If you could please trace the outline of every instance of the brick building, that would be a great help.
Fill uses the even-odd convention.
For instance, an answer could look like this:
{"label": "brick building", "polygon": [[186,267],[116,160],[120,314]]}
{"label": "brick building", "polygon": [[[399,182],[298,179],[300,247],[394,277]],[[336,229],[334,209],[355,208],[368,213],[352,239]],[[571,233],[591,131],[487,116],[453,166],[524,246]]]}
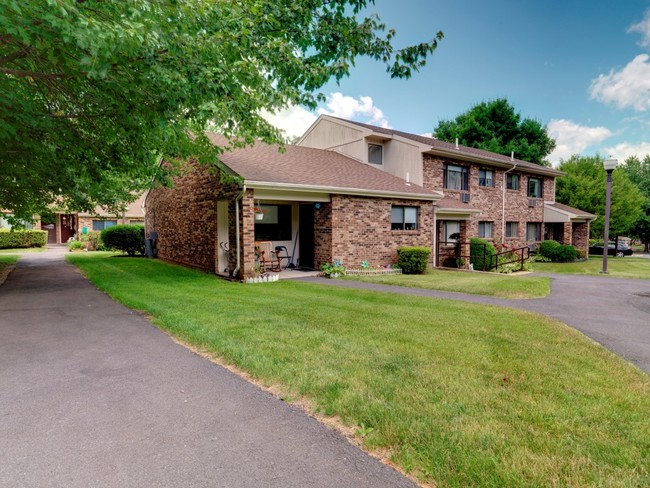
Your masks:
{"label": "brick building", "polygon": [[[366,260],[374,266],[395,263],[397,247],[416,245],[433,247],[434,205],[442,196],[440,192],[429,190],[337,152],[298,146],[287,146],[283,153],[278,147],[258,143],[251,147],[232,150],[220,155],[221,167],[213,172],[189,160],[170,188],[154,188],[147,193],[145,202],[147,233],[157,232],[158,256],[162,259],[211,272],[244,278],[252,274],[256,263],[255,247],[257,241],[271,241],[273,246],[284,246],[292,253],[294,262],[305,268],[317,268],[324,262],[341,261],[348,266],[358,266]],[[227,140],[214,134],[207,135],[215,145],[226,146]]]}
{"label": "brick building", "polygon": [[570,244],[586,253],[588,249],[589,223],[596,216],[555,202],[555,178],[563,175],[561,171],[490,152],[445,142],[436,139],[322,115],[301,138],[298,145],[318,148],[342,153],[362,162],[430,190],[443,192],[444,197],[435,204],[434,265],[443,265],[450,261],[454,263],[457,244],[462,243],[462,254],[468,254],[467,241],[472,237],[479,237],[505,245],[512,249],[525,247],[532,248],[543,239],[554,239],[562,243]]}

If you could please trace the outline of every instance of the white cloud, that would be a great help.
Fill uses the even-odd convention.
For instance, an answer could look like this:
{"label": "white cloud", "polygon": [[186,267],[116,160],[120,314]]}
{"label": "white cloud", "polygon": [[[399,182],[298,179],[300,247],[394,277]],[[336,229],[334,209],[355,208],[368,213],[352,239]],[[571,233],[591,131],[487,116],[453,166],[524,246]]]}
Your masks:
{"label": "white cloud", "polygon": [[618,159],[619,163],[624,161],[631,156],[636,156],[641,160],[650,154],[650,142],[644,142],[633,144],[627,142],[623,142],[611,147],[606,148],[602,151],[604,156],[611,156],[614,158]]}
{"label": "white cloud", "polygon": [[650,47],[650,9],[646,10],[644,19],[640,22],[629,27],[628,33],[632,32],[636,32],[641,34],[641,39],[638,44],[644,47]]}
{"label": "white cloud", "polygon": [[358,99],[348,96],[346,96],[339,92],[336,92],[327,97],[326,108],[319,108],[318,114],[325,114],[346,119],[364,119],[358,121],[380,126],[384,128],[390,128],[389,124],[382,110],[375,106],[372,98],[368,96],[362,96]]}
{"label": "white cloud", "polygon": [[269,122],[284,133],[285,137],[292,138],[302,136],[315,120],[317,116],[305,109],[299,106],[293,106],[275,113],[263,112],[262,116]]}
{"label": "white cloud", "polygon": [[559,163],[561,159],[565,160],[575,154],[580,154],[588,147],[599,143],[612,136],[612,132],[606,127],[592,127],[582,126],[571,121],[563,119],[553,119],[548,123],[547,128],[549,135],[556,140],[556,148],[549,156],[549,160],[554,163]]}
{"label": "white cloud", "polygon": [[611,70],[609,74],[602,74],[592,81],[589,91],[591,99],[615,106],[621,109],[632,108],[636,111],[645,111],[650,109],[650,55],[642,54],[637,56],[620,71]]}

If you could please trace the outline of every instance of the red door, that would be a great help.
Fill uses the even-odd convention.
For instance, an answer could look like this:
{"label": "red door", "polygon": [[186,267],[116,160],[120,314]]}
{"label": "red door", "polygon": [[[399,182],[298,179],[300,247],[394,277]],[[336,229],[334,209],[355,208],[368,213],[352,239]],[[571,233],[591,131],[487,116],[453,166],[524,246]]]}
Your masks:
{"label": "red door", "polygon": [[76,219],[74,214],[60,214],[61,243],[66,243],[69,239],[75,235],[76,231]]}

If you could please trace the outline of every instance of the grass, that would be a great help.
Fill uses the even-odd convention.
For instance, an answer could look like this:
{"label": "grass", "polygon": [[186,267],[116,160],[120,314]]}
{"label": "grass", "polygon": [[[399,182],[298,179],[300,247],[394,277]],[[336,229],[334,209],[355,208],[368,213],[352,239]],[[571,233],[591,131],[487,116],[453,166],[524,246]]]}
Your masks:
{"label": "grass", "polygon": [[[646,258],[637,258],[633,257],[608,257],[608,276],[622,278],[650,279],[650,259]],[[569,263],[543,263],[537,262],[533,263],[533,271],[537,272],[578,274],[587,275],[606,276],[601,274],[602,266],[602,257],[590,256],[588,260],[584,261]]]}
{"label": "grass", "polygon": [[213,276],[156,261],[137,258],[110,258],[95,253],[67,255],[96,285],[126,305],[150,314],[154,323],[175,336],[249,373],[264,385],[278,387],[289,400],[307,399],[319,413],[334,416],[346,425],[355,427],[365,448],[385,454],[391,461],[422,481],[446,487],[503,486],[650,487],[648,456],[650,449],[650,377],[564,325],[528,312],[460,302],[338,288],[287,280],[269,284],[245,285],[223,281]]}
{"label": "grass", "polygon": [[45,252],[47,248],[43,247],[33,247],[29,248],[25,248],[5,249],[0,249],[0,254],[19,254],[29,252]]}
{"label": "grass", "polygon": [[544,297],[550,293],[550,278],[515,275],[507,275],[496,273],[474,273],[463,271],[434,269],[423,275],[382,275],[366,277],[350,277],[345,279],[351,279],[368,282],[451,292],[458,292],[504,298],[512,298],[519,299]]}
{"label": "grass", "polygon": [[15,255],[11,255],[7,254],[8,255],[0,255],[0,273],[1,275],[5,268],[16,263],[19,257]]}

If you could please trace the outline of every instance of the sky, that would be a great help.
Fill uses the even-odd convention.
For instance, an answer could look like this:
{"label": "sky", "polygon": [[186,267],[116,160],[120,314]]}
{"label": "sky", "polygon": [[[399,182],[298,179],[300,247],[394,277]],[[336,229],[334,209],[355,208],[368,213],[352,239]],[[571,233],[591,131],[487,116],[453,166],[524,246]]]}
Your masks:
{"label": "sky", "polygon": [[423,69],[408,80],[392,80],[380,62],[360,58],[350,76],[339,83],[329,83],[321,90],[328,100],[312,112],[296,105],[268,118],[289,137],[301,135],[321,113],[417,134],[430,134],[439,121],[452,119],[481,102],[505,97],[521,116],[539,120],[558,144],[549,159],[555,166],[573,155],[615,157],[621,162],[633,154],[641,158],[650,155],[650,0],[420,0],[377,0],[367,11],[377,13],[384,23],[398,31],[393,44],[398,47],[430,40],[439,29],[446,35]]}

